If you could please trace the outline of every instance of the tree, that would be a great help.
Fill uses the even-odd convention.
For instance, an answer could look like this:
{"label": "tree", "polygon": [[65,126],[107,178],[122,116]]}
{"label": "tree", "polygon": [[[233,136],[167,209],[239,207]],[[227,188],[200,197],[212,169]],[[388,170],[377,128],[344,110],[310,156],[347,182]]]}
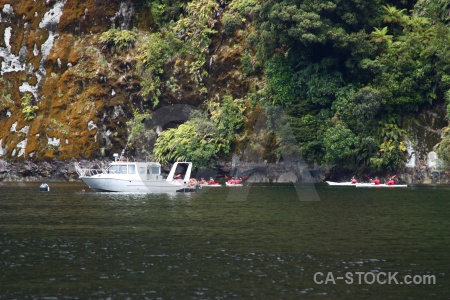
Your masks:
{"label": "tree", "polygon": [[272,100],[270,104],[273,105],[287,106],[292,103],[295,97],[295,88],[294,84],[293,71],[290,65],[286,59],[282,55],[277,55],[268,61],[266,65],[266,72],[265,72],[267,87],[267,91],[270,96]]}
{"label": "tree", "polygon": [[405,13],[406,9],[398,9],[394,6],[392,6],[388,4],[389,5],[382,5],[383,13],[382,17],[384,22],[387,23],[399,23],[404,22]]}
{"label": "tree", "polygon": [[343,164],[348,167],[352,167],[352,162],[354,162],[356,153],[355,149],[355,145],[357,141],[357,138],[351,130],[340,124],[337,124],[326,131],[324,138],[324,145],[326,152],[325,158],[328,163],[335,164]]}
{"label": "tree", "polygon": [[432,20],[447,23],[450,21],[450,0],[418,0],[415,6],[415,11],[421,16],[431,18]]}
{"label": "tree", "polygon": [[381,29],[377,28],[374,28],[374,30],[370,35],[376,44],[377,43],[382,43],[388,45],[390,45],[391,44],[393,40],[393,36],[387,34],[388,30],[388,27],[385,27]]}

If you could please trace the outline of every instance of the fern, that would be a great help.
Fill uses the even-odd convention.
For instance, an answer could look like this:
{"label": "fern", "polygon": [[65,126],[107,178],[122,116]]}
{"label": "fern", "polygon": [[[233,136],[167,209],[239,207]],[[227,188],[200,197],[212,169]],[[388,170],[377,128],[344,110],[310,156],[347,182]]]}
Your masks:
{"label": "fern", "polygon": [[111,28],[111,29],[103,33],[100,37],[100,41],[103,45],[103,48],[110,48],[114,46],[120,50],[125,50],[130,49],[133,45],[137,38],[137,33],[136,29],[132,30],[133,31],[127,30],[119,30],[115,28]]}
{"label": "fern", "polygon": [[26,94],[21,98],[22,102],[21,105],[23,108],[22,107],[22,112],[26,121],[30,121],[34,119],[36,115],[36,111],[39,109],[38,106],[36,106],[32,105],[32,98],[31,94]]}

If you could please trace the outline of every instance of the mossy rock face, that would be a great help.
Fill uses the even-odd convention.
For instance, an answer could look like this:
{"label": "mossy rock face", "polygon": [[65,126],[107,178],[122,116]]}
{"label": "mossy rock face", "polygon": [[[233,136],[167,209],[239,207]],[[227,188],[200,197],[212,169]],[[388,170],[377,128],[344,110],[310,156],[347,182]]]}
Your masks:
{"label": "mossy rock face", "polygon": [[75,35],[92,34],[97,34],[107,30],[111,27],[111,20],[116,20],[120,23],[120,19],[116,15],[120,8],[121,1],[117,0],[109,1],[96,1],[90,0],[86,1],[72,0],[68,0],[64,7],[64,18],[62,18],[59,24],[59,32],[70,33]]}
{"label": "mossy rock face", "polygon": [[[51,33],[39,25],[46,14],[55,7],[56,1],[18,1],[12,5],[14,14],[10,16],[10,22],[1,22],[0,33],[3,37],[7,27],[11,27],[14,34],[10,40],[9,46],[12,56],[27,69],[10,70],[4,73],[0,82],[0,89],[12,103],[2,103],[0,110],[0,136],[2,151],[7,151],[3,157],[11,161],[29,159],[44,160],[97,157],[104,146],[103,132],[109,131],[112,141],[110,147],[117,147],[114,151],[121,150],[123,137],[127,135],[126,123],[133,107],[129,101],[139,99],[139,77],[129,68],[121,68],[130,63],[130,53],[104,52],[98,36],[110,28],[114,22],[122,22],[116,14],[120,7],[120,1],[97,2],[92,0],[84,1],[67,0],[62,9],[62,15],[58,24],[51,28],[57,32]],[[33,99],[31,104],[39,107],[34,118],[26,122],[22,113],[21,98],[24,94],[24,85],[28,92],[33,91]],[[41,47],[48,42],[53,33],[53,43],[44,59]],[[116,84],[125,75],[134,79],[121,86]],[[115,106],[121,107],[122,115],[118,116],[114,115]],[[0,47],[7,47],[3,38],[0,42]],[[20,132],[23,128],[29,128],[27,133]]]}
{"label": "mossy rock face", "polygon": [[440,129],[445,127],[447,124],[445,117],[446,108],[442,106],[438,105],[436,107],[424,109],[417,114],[409,116],[410,117],[404,119],[404,128],[406,128],[407,136],[410,141],[418,159],[417,165],[421,164],[426,164],[428,153],[436,150],[436,146],[441,140],[441,133]]}
{"label": "mossy rock face", "polygon": [[[17,69],[4,72],[0,85],[0,91],[4,90],[12,102],[0,105],[0,136],[3,158],[10,160],[45,160],[79,158],[93,158],[115,152],[120,152],[125,145],[129,134],[126,123],[133,115],[133,109],[150,108],[151,97],[146,98],[141,95],[141,76],[136,70],[138,46],[126,50],[104,49],[100,39],[101,34],[114,27],[131,29],[135,27],[139,31],[138,39],[155,31],[155,25],[149,9],[140,2],[106,1],[85,0],[87,1],[68,0],[63,3],[59,1],[13,1],[11,16],[2,15],[0,26],[0,35],[4,36],[10,26],[13,34],[7,46],[5,39],[0,39],[0,47],[10,48],[11,54],[19,61]],[[188,58],[182,56],[166,62],[161,79],[160,100],[158,108],[166,105],[183,104],[202,106],[206,101],[231,94],[235,98],[245,98],[249,84],[240,72],[244,41],[242,37],[225,38],[220,33],[213,37],[207,61],[212,63],[204,68],[207,73],[200,84],[193,84],[192,76],[184,66]],[[38,107],[35,118],[26,121],[22,113],[21,100],[25,93],[33,93],[32,105]],[[57,7],[62,10],[58,23],[42,26],[43,19],[54,14]],[[28,128],[28,133],[18,132],[23,128]],[[14,123],[17,131],[10,130]]]}

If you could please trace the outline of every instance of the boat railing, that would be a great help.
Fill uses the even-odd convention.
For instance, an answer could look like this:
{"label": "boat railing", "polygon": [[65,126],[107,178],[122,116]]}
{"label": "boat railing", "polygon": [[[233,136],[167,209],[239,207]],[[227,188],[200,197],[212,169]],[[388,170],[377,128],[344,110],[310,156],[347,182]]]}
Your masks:
{"label": "boat railing", "polygon": [[103,173],[105,171],[102,169],[98,169],[82,168],[78,165],[80,164],[75,163],[75,169],[77,173],[80,177],[87,177]]}

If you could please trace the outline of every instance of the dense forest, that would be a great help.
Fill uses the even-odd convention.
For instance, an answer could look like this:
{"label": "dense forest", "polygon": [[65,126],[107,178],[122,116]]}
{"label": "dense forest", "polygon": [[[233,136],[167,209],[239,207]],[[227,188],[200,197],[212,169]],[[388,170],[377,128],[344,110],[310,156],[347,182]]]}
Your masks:
{"label": "dense forest", "polygon": [[[270,161],[276,161],[282,153],[302,154],[306,161],[352,169],[395,170],[407,160],[405,119],[428,106],[447,103],[450,99],[450,33],[448,23],[450,19],[450,1],[312,1],[266,1],[246,0],[224,1],[200,0],[196,1],[150,1],[146,3],[154,16],[155,31],[143,47],[142,68],[151,74],[143,84],[145,92],[151,95],[148,109],[158,105],[159,90],[169,83],[161,83],[165,63],[172,58],[194,78],[192,83],[200,95],[204,86],[203,78],[208,76],[207,61],[215,38],[239,40],[240,67],[235,71],[249,84],[240,97],[232,91],[218,99],[211,98],[204,102],[205,114],[196,116],[178,127],[164,131],[158,138],[153,155],[162,160],[188,159],[202,164],[214,161],[217,155],[226,154],[245,142]],[[251,121],[250,115],[258,106],[266,108],[270,122],[270,106],[282,107],[287,114],[288,124],[296,139],[295,147],[290,143],[283,143],[282,136],[268,126],[264,137],[255,136],[242,123]],[[439,152],[444,159],[448,159],[449,137],[444,133]],[[106,32],[104,39],[114,45],[114,38]]]}
{"label": "dense forest", "polygon": [[[447,106],[450,102],[450,0],[400,0],[396,1],[334,0],[327,1],[305,0],[262,1],[258,0],[181,0],[131,1],[138,12],[126,26],[112,22],[109,29],[98,33],[98,47],[104,60],[111,61],[120,57],[131,75],[127,78],[134,84],[123,83],[124,89],[131,89],[134,95],[121,105],[127,116],[122,132],[99,141],[95,156],[108,156],[114,151],[125,148],[128,154],[137,157],[151,156],[161,162],[191,160],[199,167],[213,166],[218,158],[229,159],[233,153],[250,161],[260,159],[269,162],[277,162],[291,156],[303,158],[308,164],[344,170],[366,170],[393,171],[404,166],[408,158],[408,146],[414,138],[410,132],[412,120],[425,111],[442,116],[443,126],[432,129],[439,143],[434,149],[445,164],[450,162],[450,131],[447,125]],[[14,106],[19,106],[26,123],[38,117],[42,111],[31,93],[20,93],[20,104],[15,103],[4,89],[0,104],[3,115]],[[175,103],[194,107],[188,120],[171,122],[162,128],[154,128],[154,111]]]}

